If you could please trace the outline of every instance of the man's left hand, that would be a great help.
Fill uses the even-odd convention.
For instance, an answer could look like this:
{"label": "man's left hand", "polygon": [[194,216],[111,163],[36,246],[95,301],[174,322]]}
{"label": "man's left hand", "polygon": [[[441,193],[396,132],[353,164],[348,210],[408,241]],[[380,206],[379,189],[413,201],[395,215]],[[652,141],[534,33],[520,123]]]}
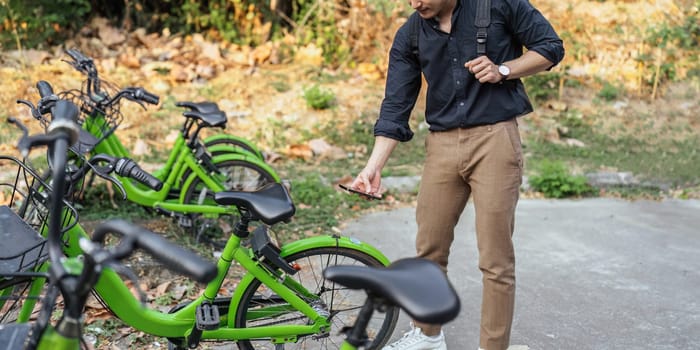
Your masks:
{"label": "man's left hand", "polygon": [[498,66],[491,61],[487,56],[481,56],[466,62],[464,66],[468,69],[470,73],[474,74],[475,78],[482,83],[498,83],[502,81],[503,77],[498,70]]}

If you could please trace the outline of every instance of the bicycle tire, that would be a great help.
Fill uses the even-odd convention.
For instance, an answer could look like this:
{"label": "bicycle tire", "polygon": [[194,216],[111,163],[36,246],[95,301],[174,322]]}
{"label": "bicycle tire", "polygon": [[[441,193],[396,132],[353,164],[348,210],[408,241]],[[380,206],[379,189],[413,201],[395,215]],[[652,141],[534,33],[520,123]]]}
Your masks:
{"label": "bicycle tire", "polygon": [[[225,179],[223,183],[225,190],[238,191],[253,191],[263,186],[268,183],[275,182],[275,178],[271,174],[261,167],[255,164],[241,160],[227,160],[215,164]],[[208,219],[196,214],[190,214],[191,218],[193,222],[192,227],[195,237],[198,241],[202,238],[209,239],[213,239],[212,243],[217,244],[217,240],[223,239],[226,233],[229,233],[238,217],[234,214],[221,216],[216,219]],[[192,204],[215,204],[213,197],[215,192],[205,186],[201,178],[195,178],[188,187],[183,198],[183,203]],[[222,229],[225,227],[229,227],[229,229]]]}
{"label": "bicycle tire", "polygon": [[[331,327],[328,331],[328,336],[316,339],[311,335],[299,338],[297,342],[285,344],[285,349],[339,349],[342,342],[345,338],[345,334],[340,332],[344,327],[351,327],[366,298],[366,293],[361,290],[329,287],[323,279],[322,272],[328,265],[344,265],[359,264],[369,266],[383,266],[379,261],[370,255],[361,251],[346,247],[319,247],[301,251],[285,258],[288,262],[299,265],[300,269],[295,275],[291,276],[301,283],[311,292],[320,296],[326,305],[330,306],[329,310],[331,317]],[[306,324],[309,320],[298,312],[283,319],[278,317],[247,322],[246,317],[247,310],[257,308],[256,296],[268,294],[264,285],[257,279],[252,281],[242,295],[240,306],[235,315],[235,327],[240,328],[260,326],[267,324],[279,324],[296,321]],[[380,349],[390,338],[398,320],[399,312],[398,307],[392,307],[383,312],[375,312],[367,330],[372,343],[367,349]],[[251,341],[247,340],[236,343],[240,350],[256,350],[267,349],[274,350],[275,346],[268,340],[262,339]],[[267,297],[267,304],[273,298]],[[340,293],[348,294],[340,297]],[[277,298],[283,303],[283,299]]]}
{"label": "bicycle tire", "polygon": [[[31,309],[34,310],[34,306],[40,302],[42,295],[31,295],[30,289],[35,281],[33,277],[25,277],[23,278],[15,278],[11,280],[7,280],[3,281],[3,288],[0,292],[0,324],[9,324],[18,322],[19,314],[25,306],[25,303],[29,303]],[[32,311],[33,316],[36,311]]]}
{"label": "bicycle tire", "polygon": [[[204,142],[204,145],[207,149],[213,146],[220,145],[229,145],[234,147],[239,148],[246,152],[263,161],[264,161],[264,157],[259,149],[253,145],[244,141],[236,139],[226,138],[211,140]],[[228,153],[228,151],[213,151],[211,156],[215,156]]]}

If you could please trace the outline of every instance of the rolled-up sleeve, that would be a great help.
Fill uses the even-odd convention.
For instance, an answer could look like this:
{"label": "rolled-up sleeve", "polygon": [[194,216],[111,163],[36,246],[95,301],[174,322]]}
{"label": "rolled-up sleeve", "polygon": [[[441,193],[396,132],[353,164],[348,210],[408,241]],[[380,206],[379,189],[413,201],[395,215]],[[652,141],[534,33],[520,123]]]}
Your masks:
{"label": "rolled-up sleeve", "polygon": [[421,71],[417,58],[412,54],[407,25],[403,25],[397,32],[390,52],[385,95],[381,105],[380,114],[374,127],[374,135],[387,137],[403,142],[411,140],[413,135],[409,125],[409,119],[421,87]]}
{"label": "rolled-up sleeve", "polygon": [[538,53],[554,64],[549,69],[560,63],[564,57],[565,51],[562,41],[546,18],[526,0],[514,0],[505,2],[509,4],[509,9],[511,20],[512,31],[516,37],[527,49]]}

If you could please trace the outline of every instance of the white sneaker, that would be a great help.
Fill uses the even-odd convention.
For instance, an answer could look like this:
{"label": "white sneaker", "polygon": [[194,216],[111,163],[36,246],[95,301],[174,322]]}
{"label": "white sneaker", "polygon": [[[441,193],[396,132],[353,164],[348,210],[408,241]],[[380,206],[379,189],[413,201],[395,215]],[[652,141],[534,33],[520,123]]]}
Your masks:
{"label": "white sneaker", "polygon": [[391,344],[386,346],[381,350],[447,350],[445,339],[442,330],[438,336],[427,336],[422,333],[421,329],[412,325],[412,330],[404,334],[402,338]]}

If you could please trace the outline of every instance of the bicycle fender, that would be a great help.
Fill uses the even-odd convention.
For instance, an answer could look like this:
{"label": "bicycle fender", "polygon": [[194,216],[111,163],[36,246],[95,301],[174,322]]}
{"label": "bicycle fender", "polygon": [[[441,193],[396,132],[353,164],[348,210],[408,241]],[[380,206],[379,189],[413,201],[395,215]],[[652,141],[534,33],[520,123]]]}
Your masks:
{"label": "bicycle fender", "polygon": [[216,144],[218,145],[206,146],[207,151],[213,154],[226,154],[230,153],[239,154],[252,157],[259,159],[263,159],[257,155],[249,150],[240,147],[227,144]]}
{"label": "bicycle fender", "polygon": [[281,247],[281,251],[280,256],[285,257],[297,253],[301,251],[313,248],[342,247],[359,250],[373,257],[387,267],[391,262],[383,253],[373,246],[356,238],[344,236],[332,235],[322,235],[320,236],[310,237],[292,242]]}
{"label": "bicycle fender", "polygon": [[208,145],[211,142],[222,140],[232,140],[232,141],[244,144],[250,148],[250,149],[255,150],[255,156],[261,158],[262,158],[262,154],[259,148],[254,144],[248,140],[244,138],[233,135],[225,134],[221,133],[217,134],[207,137],[201,141],[206,145],[207,149],[214,149]]}
{"label": "bicycle fender", "polygon": [[280,182],[280,177],[274,169],[270,165],[258,158],[247,155],[244,155],[240,153],[236,153],[232,154],[230,153],[228,154],[221,154],[213,157],[212,159],[215,164],[223,161],[230,160],[241,160],[258,166],[273,176],[275,182]]}

